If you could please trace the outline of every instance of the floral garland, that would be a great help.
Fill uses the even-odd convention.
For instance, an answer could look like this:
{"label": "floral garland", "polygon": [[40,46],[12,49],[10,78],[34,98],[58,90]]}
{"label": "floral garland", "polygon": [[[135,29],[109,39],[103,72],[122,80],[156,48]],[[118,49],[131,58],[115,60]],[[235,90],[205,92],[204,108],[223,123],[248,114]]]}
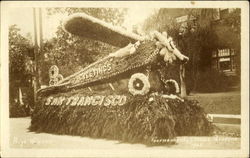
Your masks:
{"label": "floral garland", "polygon": [[129,81],[128,86],[129,92],[133,95],[144,95],[148,93],[150,89],[150,84],[147,76],[142,73],[136,73],[132,75]]}
{"label": "floral garland", "polygon": [[179,85],[178,85],[177,81],[173,80],[174,79],[172,79],[166,80],[166,83],[172,83],[175,87],[176,94],[177,93],[181,92],[180,91]]}

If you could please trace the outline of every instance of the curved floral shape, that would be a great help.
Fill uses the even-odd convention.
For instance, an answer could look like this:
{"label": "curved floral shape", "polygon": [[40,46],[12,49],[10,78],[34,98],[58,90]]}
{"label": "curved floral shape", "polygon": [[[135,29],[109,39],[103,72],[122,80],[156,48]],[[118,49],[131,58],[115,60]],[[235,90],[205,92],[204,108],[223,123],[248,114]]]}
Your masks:
{"label": "curved floral shape", "polygon": [[58,82],[62,80],[63,78],[64,77],[60,74],[57,75]]}
{"label": "curved floral shape", "polygon": [[174,85],[175,89],[175,92],[178,93],[180,92],[180,89],[178,84],[177,81],[173,80],[174,79],[172,79],[166,80],[166,83],[170,83]]}

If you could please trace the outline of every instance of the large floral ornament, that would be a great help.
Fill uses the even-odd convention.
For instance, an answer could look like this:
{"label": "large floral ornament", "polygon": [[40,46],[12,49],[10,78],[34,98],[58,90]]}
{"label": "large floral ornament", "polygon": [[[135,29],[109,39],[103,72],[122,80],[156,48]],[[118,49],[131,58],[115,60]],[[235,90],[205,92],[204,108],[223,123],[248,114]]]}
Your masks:
{"label": "large floral ornament", "polygon": [[147,76],[142,73],[136,73],[132,75],[129,81],[128,86],[129,92],[133,95],[144,95],[148,93],[150,89],[150,84]]}
{"label": "large floral ornament", "polygon": [[52,78],[56,78],[59,73],[59,68],[55,65],[54,65],[50,67],[49,72],[49,77]]}
{"label": "large floral ornament", "polygon": [[49,72],[49,76],[50,80],[49,81],[49,85],[52,86],[58,84],[58,82],[62,80],[63,78],[64,77],[60,74],[59,73],[59,68],[55,65],[54,65],[50,67]]}

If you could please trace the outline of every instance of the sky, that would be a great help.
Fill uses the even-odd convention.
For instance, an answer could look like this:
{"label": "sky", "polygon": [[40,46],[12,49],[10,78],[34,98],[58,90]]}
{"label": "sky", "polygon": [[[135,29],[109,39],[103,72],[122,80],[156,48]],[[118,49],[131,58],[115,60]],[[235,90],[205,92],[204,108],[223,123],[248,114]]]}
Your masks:
{"label": "sky", "polygon": [[[8,22],[9,26],[15,24],[21,29],[20,33],[24,36],[26,37],[28,33],[31,34],[32,38],[33,41],[34,39],[34,33],[33,8],[17,8],[13,9],[10,9]],[[43,38],[45,39],[49,39],[53,37],[54,36],[58,26],[59,26],[61,20],[67,16],[62,14],[57,14],[52,16],[48,16],[44,10],[45,9],[42,9],[42,13],[43,33]],[[36,12],[36,16],[38,17],[38,10]],[[39,42],[39,34],[38,36],[38,44]],[[37,17],[37,25],[38,23],[38,19]],[[38,27],[37,30],[39,31]]]}
{"label": "sky", "polygon": [[[10,10],[9,14],[10,16],[8,20],[9,20],[9,25],[11,25],[16,24],[21,30],[21,34],[27,37],[27,33],[30,33],[33,41],[34,34],[33,13],[33,9],[31,8],[15,8]],[[125,15],[125,20],[123,26],[125,26],[129,32],[132,30],[133,25],[142,23],[146,18],[154,12],[154,9],[148,8],[143,8],[140,7],[136,8],[129,8],[128,13],[129,14]],[[61,14],[56,14],[52,16],[47,16],[43,8],[43,13],[42,17],[43,21],[43,38],[45,39],[49,39],[56,35],[55,34],[56,30],[60,23],[60,21],[67,17],[65,13],[65,15]],[[38,11],[37,14],[38,16]]]}
{"label": "sky", "polygon": [[24,35],[28,34],[26,33],[31,33],[33,36],[33,17],[32,8],[14,8],[9,10],[9,16],[8,21],[9,25],[17,24],[20,29],[21,27],[21,33]]}
{"label": "sky", "polygon": [[153,8],[145,8],[137,7],[135,8],[130,8],[128,11],[128,13],[125,17],[124,23],[123,25],[128,29],[126,30],[132,31],[132,29],[133,25],[140,24],[148,17],[153,13],[154,13],[155,9]]}

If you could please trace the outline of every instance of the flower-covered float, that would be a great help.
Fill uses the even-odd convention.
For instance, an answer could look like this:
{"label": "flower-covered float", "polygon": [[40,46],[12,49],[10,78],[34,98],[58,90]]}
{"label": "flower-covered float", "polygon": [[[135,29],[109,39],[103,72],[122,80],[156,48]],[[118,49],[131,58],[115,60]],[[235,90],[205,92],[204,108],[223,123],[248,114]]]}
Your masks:
{"label": "flower-covered float", "polygon": [[180,53],[173,43],[171,38],[165,33],[153,32],[150,38],[127,32],[85,14],[77,14],[70,17],[64,24],[65,31],[77,35],[86,37],[93,40],[98,40],[122,48],[115,52],[93,63],[74,74],[63,79],[55,79],[58,75],[58,68],[52,69],[50,73],[55,74],[52,81],[48,87],[38,90],[37,95],[38,96],[35,109],[32,115],[30,130],[34,131],[60,134],[77,135],[90,137],[114,139],[127,142],[151,144],[174,143],[177,136],[186,135],[208,135],[212,132],[212,127],[206,116],[202,108],[198,106],[196,101],[185,100],[179,97],[180,90],[178,79],[173,78],[167,73],[172,70],[168,68],[169,62],[177,65],[182,64],[188,61],[189,58]]}

